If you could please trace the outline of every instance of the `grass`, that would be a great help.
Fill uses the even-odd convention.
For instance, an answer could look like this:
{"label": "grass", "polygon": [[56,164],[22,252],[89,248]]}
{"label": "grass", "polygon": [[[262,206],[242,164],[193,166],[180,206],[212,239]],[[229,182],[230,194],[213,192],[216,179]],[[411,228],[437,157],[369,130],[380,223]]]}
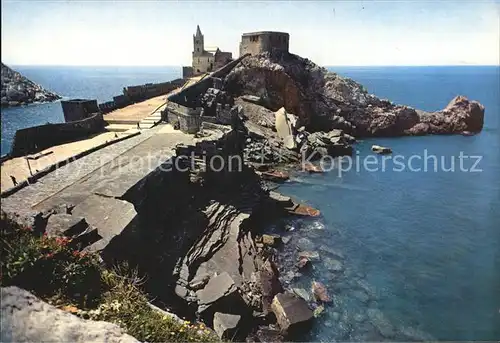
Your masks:
{"label": "grass", "polygon": [[14,285],[27,290],[53,305],[86,319],[99,320],[115,323],[140,341],[155,342],[221,342],[214,332],[201,323],[193,323],[178,320],[152,308],[148,302],[148,296],[141,289],[142,281],[137,272],[125,265],[110,270],[105,268],[100,264],[98,255],[83,253],[72,248],[71,241],[63,238],[50,238],[36,233],[29,227],[24,227],[9,219],[2,212],[0,232],[1,265],[0,282],[2,287]]}

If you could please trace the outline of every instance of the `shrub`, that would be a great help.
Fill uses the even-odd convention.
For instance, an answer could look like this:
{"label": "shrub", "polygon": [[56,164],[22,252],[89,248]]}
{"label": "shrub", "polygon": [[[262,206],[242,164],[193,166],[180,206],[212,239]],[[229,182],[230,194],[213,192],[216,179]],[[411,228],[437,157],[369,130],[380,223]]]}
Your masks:
{"label": "shrub", "polygon": [[187,321],[179,321],[171,316],[166,315],[152,308],[148,303],[148,298],[138,289],[141,282],[136,271],[130,271],[126,265],[116,270],[103,272],[102,277],[109,290],[104,294],[102,304],[95,310],[82,313],[90,319],[112,322],[123,328],[131,335],[141,341],[156,342],[220,342],[219,338],[202,323],[194,324]]}
{"label": "shrub", "polygon": [[73,302],[82,306],[90,306],[96,303],[102,291],[102,285],[100,276],[101,272],[98,257],[92,254],[86,254],[71,248],[69,238],[52,238],[33,232],[32,228],[19,225],[8,218],[2,213],[0,230],[1,240],[1,286],[15,285],[26,289],[43,298],[54,296],[64,297],[66,302]]}

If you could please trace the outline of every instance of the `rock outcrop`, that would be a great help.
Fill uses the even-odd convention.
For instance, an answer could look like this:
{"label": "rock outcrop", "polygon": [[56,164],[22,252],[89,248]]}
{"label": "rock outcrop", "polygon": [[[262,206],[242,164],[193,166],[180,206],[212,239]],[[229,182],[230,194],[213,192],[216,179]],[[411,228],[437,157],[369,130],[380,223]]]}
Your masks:
{"label": "rock outcrop", "polygon": [[[462,96],[456,96],[445,109],[435,112],[425,112],[402,105],[397,105],[368,93],[364,87],[351,79],[342,77],[318,66],[309,60],[289,53],[276,52],[247,57],[225,77],[225,89],[230,90],[233,96],[250,95],[260,98],[260,103],[272,111],[283,107],[289,112],[298,116],[298,127],[305,125],[308,131],[329,131],[333,129],[341,129],[356,136],[392,136],[460,133],[465,131],[476,133],[483,128],[484,108],[479,102],[469,100]],[[270,118],[261,118],[265,123]]]}
{"label": "rock outcrop", "polygon": [[116,325],[106,322],[81,319],[69,313],[58,309],[44,302],[25,290],[15,287],[6,287],[1,289],[1,342],[101,342],[132,343],[139,342]]}
{"label": "rock outcrop", "polygon": [[60,96],[47,90],[18,73],[2,63],[1,70],[1,82],[2,86],[1,93],[1,107],[12,107],[37,102],[48,102],[57,100],[62,98]]}

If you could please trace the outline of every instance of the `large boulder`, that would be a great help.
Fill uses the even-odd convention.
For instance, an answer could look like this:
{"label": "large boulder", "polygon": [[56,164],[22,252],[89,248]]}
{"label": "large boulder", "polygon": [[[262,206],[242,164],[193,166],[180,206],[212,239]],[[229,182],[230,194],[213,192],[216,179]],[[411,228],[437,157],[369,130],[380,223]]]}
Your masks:
{"label": "large boulder", "polygon": [[81,319],[69,313],[58,309],[44,302],[25,290],[15,287],[1,288],[1,332],[0,341],[5,342],[86,342],[132,343],[139,342],[135,338],[127,334],[116,325],[106,322]]}
{"label": "large boulder", "polygon": [[198,312],[206,318],[210,318],[217,312],[235,313],[236,314],[245,312],[246,308],[245,304],[234,281],[227,272],[224,272],[211,278],[204,288],[196,292],[196,294],[198,301]]}
{"label": "large boulder", "polygon": [[230,72],[225,79],[225,88],[235,97],[243,94],[259,96],[270,110],[275,111],[283,107],[288,112],[296,114],[300,123],[310,131],[329,130],[334,127],[359,136],[394,136],[432,134],[461,133],[465,131],[474,133],[482,130],[484,117],[484,107],[477,102],[469,100],[462,96],[457,96],[444,110],[430,113],[420,111],[404,105],[397,105],[368,93],[364,87],[351,79],[342,77],[319,66],[307,59],[284,52],[268,52],[248,57]]}
{"label": "large boulder", "polygon": [[239,315],[216,312],[214,315],[213,323],[213,327],[218,336],[223,339],[227,339],[232,340],[238,334],[239,324],[242,317]]}
{"label": "large boulder", "polygon": [[279,280],[279,273],[277,268],[273,262],[267,260],[262,266],[260,272],[260,278],[262,298],[262,305],[264,314],[268,313],[270,309],[272,301],[276,294],[283,292],[283,288]]}
{"label": "large boulder", "polygon": [[282,331],[289,333],[303,330],[309,325],[313,317],[313,313],[307,304],[305,300],[291,293],[279,293],[274,297],[271,308],[275,315],[276,315],[277,321]]}

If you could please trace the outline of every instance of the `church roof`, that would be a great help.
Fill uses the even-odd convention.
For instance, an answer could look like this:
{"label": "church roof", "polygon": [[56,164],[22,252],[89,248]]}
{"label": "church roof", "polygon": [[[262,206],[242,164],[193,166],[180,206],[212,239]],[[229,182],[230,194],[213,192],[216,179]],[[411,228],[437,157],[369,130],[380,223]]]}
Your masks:
{"label": "church roof", "polygon": [[219,49],[217,46],[207,46],[209,47],[205,47],[205,50],[209,52],[214,53]]}
{"label": "church roof", "polygon": [[202,35],[199,25],[197,25],[196,36],[201,36]]}

